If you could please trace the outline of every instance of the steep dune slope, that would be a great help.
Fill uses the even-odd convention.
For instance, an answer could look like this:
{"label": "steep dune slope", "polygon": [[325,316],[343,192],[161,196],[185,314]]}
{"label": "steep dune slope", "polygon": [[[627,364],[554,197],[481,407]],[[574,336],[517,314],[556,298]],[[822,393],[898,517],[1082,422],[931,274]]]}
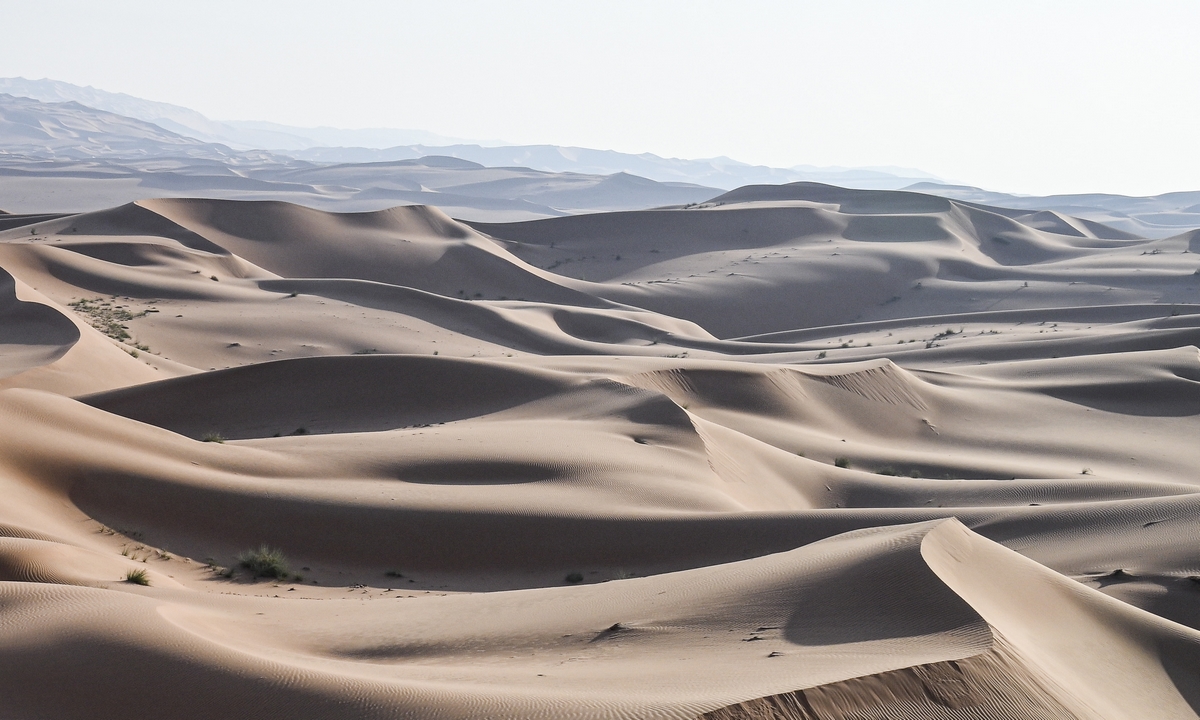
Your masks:
{"label": "steep dune slope", "polygon": [[994,644],[987,652],[961,660],[928,664],[743,702],[704,714],[710,720],[820,720],[824,718],[1058,718],[1140,718],[1150,710],[1155,717],[1193,718],[1200,704],[1200,685],[1194,672],[1194,653],[1200,634],[1144,613],[1073,583],[1010,551],[982,539],[952,520],[934,526],[921,540],[921,554],[930,569],[989,625]]}
{"label": "steep dune slope", "polygon": [[52,309],[36,303],[23,302],[17,298],[15,279],[6,272],[0,269],[0,329],[3,333],[0,343],[0,378],[14,375],[51,362],[65,354],[79,338],[79,332],[70,321]]}

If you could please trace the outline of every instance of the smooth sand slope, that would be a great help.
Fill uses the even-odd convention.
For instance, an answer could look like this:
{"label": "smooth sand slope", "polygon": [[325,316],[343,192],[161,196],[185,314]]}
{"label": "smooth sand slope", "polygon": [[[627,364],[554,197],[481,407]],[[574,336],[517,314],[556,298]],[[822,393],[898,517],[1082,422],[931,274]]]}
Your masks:
{"label": "smooth sand slope", "polygon": [[[706,205],[497,225],[465,224],[425,206],[338,215],[270,201],[152,200],[87,214],[5,218],[0,239],[0,718],[587,718],[854,719],[1200,718],[1200,348],[1200,241],[1194,233],[1150,241],[1068,216],[995,209],[918,194],[800,186],[740,189]],[[238,558],[265,543],[284,552],[288,566],[258,576]]]}

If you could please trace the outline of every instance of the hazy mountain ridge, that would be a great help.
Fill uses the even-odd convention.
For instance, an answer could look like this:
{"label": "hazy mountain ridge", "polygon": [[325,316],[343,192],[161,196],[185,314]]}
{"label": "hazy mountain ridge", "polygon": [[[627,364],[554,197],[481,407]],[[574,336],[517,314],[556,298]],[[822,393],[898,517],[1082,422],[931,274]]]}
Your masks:
{"label": "hazy mountain ridge", "polygon": [[[1106,194],[1081,194],[1027,197],[901,176],[883,169],[799,167],[788,169],[754,166],[727,158],[685,160],[554,145],[486,147],[478,144],[435,145],[415,144],[385,148],[316,146],[319,142],[342,139],[382,142],[409,134],[438,138],[422,131],[304,129],[269,123],[216,123],[186,108],[58,82],[0,78],[0,91],[39,94],[58,103],[0,94],[0,153],[8,167],[0,169],[0,207],[19,212],[68,211],[99,208],[146,197],[203,196],[286,200],[325,209],[374,210],[393,204],[433,204],[465,219],[488,221],[522,220],[580,212],[626,210],[703,202],[733,188],[811,182],[869,190],[906,189],[1012,211],[1014,217],[1045,211],[1101,224],[1139,237],[1168,237],[1200,225],[1200,192],[1178,192],[1143,198]],[[257,139],[294,148],[280,151],[245,150]],[[1061,228],[1064,218],[1051,216],[1021,220]],[[92,107],[86,102],[124,110],[134,116]],[[212,142],[233,132],[235,143]]]}
{"label": "hazy mountain ridge", "polygon": [[419,130],[374,129],[360,130],[342,130],[334,128],[301,128],[266,122],[215,121],[192,109],[176,105],[148,100],[122,93],[115,93],[48,79],[0,78],[0,92],[50,103],[74,101],[95,109],[122,115],[158,125],[162,128],[206,142],[224,144],[239,150],[272,148],[295,150],[340,143],[357,144],[368,138],[386,141],[390,145],[410,143],[454,143],[462,140]]}
{"label": "hazy mountain ridge", "polygon": [[195,197],[288,201],[330,211],[365,211],[412,204],[436,205],[459,218],[493,221],[522,220],[604,210],[622,210],[701,202],[720,192],[717,188],[660,183],[626,174],[607,176],[543,172],[521,168],[487,168],[455,158],[430,157],[393,163],[322,165],[308,163],[240,160],[237,164],[192,157],[51,159],[0,154],[0,209],[21,213],[89,211],[146,198]]}
{"label": "hazy mountain ridge", "polygon": [[87,158],[101,156],[142,157],[169,155],[226,160],[233,160],[239,154],[228,147],[177,134],[151,123],[91,108],[74,101],[50,103],[0,93],[0,153],[45,158]]}
{"label": "hazy mountain ridge", "polygon": [[490,147],[473,144],[434,146],[417,144],[380,149],[360,147],[317,147],[288,153],[294,157],[315,162],[383,162],[416,158],[434,154],[461,158],[492,167],[524,167],[553,172],[571,172],[608,175],[624,172],[662,182],[680,182],[706,185],[728,190],[748,184],[776,184],[807,181],[864,189],[900,189],[915,180],[924,182],[935,178],[919,171],[910,171],[904,176],[870,168],[818,168],[814,167],[776,168],[745,163],[725,157],[693,160],[661,157],[650,153],[632,154],[607,150],[549,145],[529,145]]}
{"label": "hazy mountain ridge", "polygon": [[298,159],[324,163],[387,162],[436,155],[457,157],[489,166],[518,166],[544,171],[608,175],[624,172],[663,182],[679,182],[706,185],[728,190],[747,184],[811,181],[868,189],[898,189],[914,182],[938,180],[928,173],[905,169],[789,167],[777,168],[750,164],[723,157],[696,160],[661,157],[650,153],[635,154],[585,148],[542,145],[477,144],[421,130],[373,128],[354,130],[324,127],[305,128],[260,121],[214,121],[191,109],[47,79],[0,78],[0,91],[49,102],[76,101],[88,106],[153,123],[173,132],[239,150],[266,149]]}

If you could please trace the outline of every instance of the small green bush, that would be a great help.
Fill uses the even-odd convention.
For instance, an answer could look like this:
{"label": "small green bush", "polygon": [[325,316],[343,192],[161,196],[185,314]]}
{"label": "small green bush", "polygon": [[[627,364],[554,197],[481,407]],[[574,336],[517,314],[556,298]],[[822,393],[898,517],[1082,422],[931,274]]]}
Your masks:
{"label": "small green bush", "polygon": [[582,574],[578,572],[572,572],[565,577],[565,581],[572,584],[581,582],[584,579]]}
{"label": "small green bush", "polygon": [[150,583],[147,571],[143,569],[130,569],[125,576],[124,581],[130,583],[149,587]]}
{"label": "small green bush", "polygon": [[202,438],[202,442],[224,443],[225,439],[220,433],[213,432],[205,434]]}
{"label": "small green bush", "polygon": [[850,464],[849,458],[843,457],[839,457],[834,460],[835,466],[839,468],[848,468]]}
{"label": "small green bush", "polygon": [[287,563],[282,551],[264,544],[257,549],[244,552],[238,555],[237,560],[240,566],[250,571],[254,577],[268,577],[278,579],[285,579],[289,574]]}

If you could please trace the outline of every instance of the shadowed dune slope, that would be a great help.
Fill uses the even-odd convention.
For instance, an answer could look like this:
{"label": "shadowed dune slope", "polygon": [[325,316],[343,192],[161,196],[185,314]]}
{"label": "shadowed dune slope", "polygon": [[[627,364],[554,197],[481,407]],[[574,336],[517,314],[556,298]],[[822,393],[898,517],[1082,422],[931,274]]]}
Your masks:
{"label": "shadowed dune slope", "polygon": [[[313,433],[361,432],[451,421],[489,413],[529,401],[572,385],[572,377],[485,363],[423,357],[383,356],[284,360],[141,385],[85,398],[85,402],[106,411],[162,427],[198,439],[203,433],[218,430],[226,440],[270,436],[294,427]],[[306,385],[310,392],[295,392]]]}
{"label": "shadowed dune slope", "polygon": [[52,362],[66,353],[79,338],[79,333],[73,323],[51,308],[37,303],[23,302],[16,297],[16,282],[10,274],[0,268],[0,378],[11,376]]}
{"label": "shadowed dune slope", "polygon": [[471,291],[513,297],[528,295],[543,301],[588,301],[527,267],[473,231],[434,208],[422,206],[402,207],[370,213],[334,214],[277,202],[154,200],[141,202],[144,207],[189,229],[233,253],[275,273],[290,277],[336,277],[379,281],[433,291],[448,296],[468,293],[463,281],[471,280]]}

